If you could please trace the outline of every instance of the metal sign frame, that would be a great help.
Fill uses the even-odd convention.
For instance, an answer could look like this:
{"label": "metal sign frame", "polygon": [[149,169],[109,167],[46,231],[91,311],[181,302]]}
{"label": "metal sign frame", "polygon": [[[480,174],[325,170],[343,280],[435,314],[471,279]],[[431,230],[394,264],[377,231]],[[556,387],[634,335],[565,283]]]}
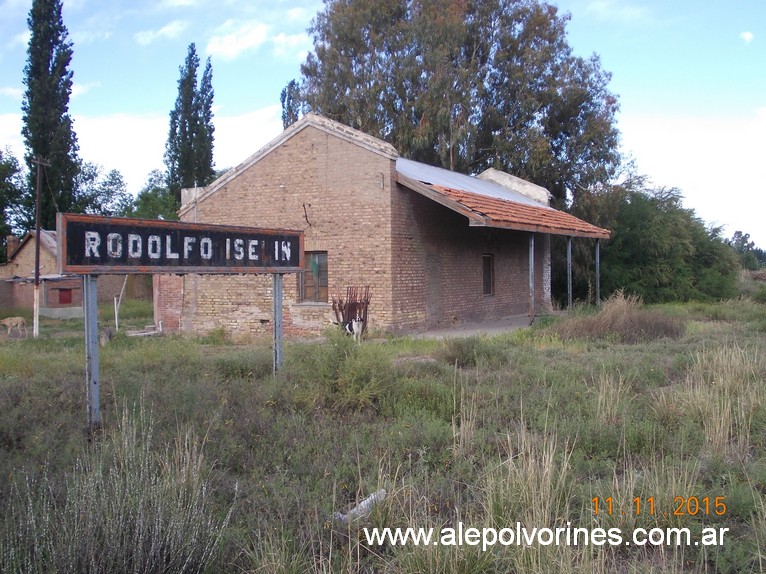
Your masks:
{"label": "metal sign frame", "polygon": [[303,232],[298,230],[254,228],[246,227],[86,215],[64,213],[57,216],[59,264],[61,274],[148,274],[161,273],[184,274],[252,274],[293,273],[301,270],[304,262]]}
{"label": "metal sign frame", "polygon": [[87,431],[92,435],[101,428],[97,286],[97,275],[102,274],[154,274],[159,273],[182,274],[273,274],[273,369],[274,375],[283,364],[282,302],[284,274],[301,271],[304,263],[304,237],[302,231],[243,227],[59,213],[57,217],[57,247],[60,273],[83,275],[85,326]]}

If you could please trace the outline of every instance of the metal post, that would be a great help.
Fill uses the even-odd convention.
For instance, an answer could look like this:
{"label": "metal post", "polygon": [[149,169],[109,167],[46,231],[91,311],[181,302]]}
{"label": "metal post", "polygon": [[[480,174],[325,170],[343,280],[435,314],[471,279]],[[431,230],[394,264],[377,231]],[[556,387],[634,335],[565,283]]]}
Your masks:
{"label": "metal post", "polygon": [[601,301],[600,290],[600,239],[596,239],[595,252],[595,272],[596,276],[595,280],[596,298],[596,304],[600,305]]}
{"label": "metal post", "polygon": [[274,376],[283,363],[283,343],[282,314],[283,274],[277,273],[273,273],[273,323],[274,327],[273,334],[273,370]]}
{"label": "metal post", "polygon": [[529,237],[529,292],[530,298],[529,311],[530,317],[534,317],[535,311],[535,266],[534,262],[535,252],[535,234],[530,232]]}
{"label": "metal post", "polygon": [[97,275],[84,275],[83,281],[85,328],[86,366],[86,392],[88,423],[88,431],[91,435],[101,427],[99,380],[99,344],[98,321],[97,292]]}
{"label": "metal post", "polygon": [[568,310],[571,310],[572,306],[572,241],[572,237],[568,235],[567,240],[567,295],[568,299],[567,300]]}
{"label": "metal post", "polygon": [[35,227],[35,265],[34,288],[33,327],[33,338],[39,338],[39,320],[40,298],[40,254],[41,232],[41,199],[42,177],[42,169],[44,165],[49,165],[38,156],[34,161],[37,170],[36,177],[36,192],[35,215],[36,220]]}

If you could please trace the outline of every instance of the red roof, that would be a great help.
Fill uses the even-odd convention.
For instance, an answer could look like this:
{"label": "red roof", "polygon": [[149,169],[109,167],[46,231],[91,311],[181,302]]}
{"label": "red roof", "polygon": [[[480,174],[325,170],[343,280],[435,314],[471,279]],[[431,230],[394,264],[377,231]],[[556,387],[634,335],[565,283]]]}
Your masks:
{"label": "red roof", "polygon": [[[565,212],[554,209],[491,182],[483,181],[475,177],[458,174],[414,162],[410,162],[402,165],[397,174],[398,183],[450,209],[467,217],[471,226],[483,226],[568,236],[607,239],[611,237],[611,231],[590,224]],[[450,179],[453,185],[444,185],[433,182],[440,179],[445,183]],[[459,189],[454,184],[473,190]]]}
{"label": "red roof", "polygon": [[542,206],[538,207],[449,188],[431,184],[428,187],[454,201],[478,216],[485,219],[485,225],[495,227],[505,227],[513,229],[562,235],[610,239],[610,231],[590,224],[565,212]]}

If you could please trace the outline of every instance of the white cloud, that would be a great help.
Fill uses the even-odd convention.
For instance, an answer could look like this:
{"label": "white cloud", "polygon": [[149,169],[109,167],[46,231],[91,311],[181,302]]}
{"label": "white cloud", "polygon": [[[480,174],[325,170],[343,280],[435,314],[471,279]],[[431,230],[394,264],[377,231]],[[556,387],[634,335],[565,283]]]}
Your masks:
{"label": "white cloud", "polygon": [[748,31],[744,31],[746,32],[742,32],[739,36],[741,40],[742,39],[745,44],[748,44],[753,41],[754,37],[753,33]]}
{"label": "white cloud", "polygon": [[210,38],[207,47],[207,53],[228,60],[234,59],[244,52],[257,49],[268,40],[268,26],[255,20],[241,21],[230,19],[217,29],[214,36]]}
{"label": "white cloud", "polygon": [[274,45],[274,54],[278,57],[285,57],[300,62],[304,61],[312,46],[312,40],[306,33],[289,35],[281,33],[271,38]]}
{"label": "white cloud", "polygon": [[171,22],[159,29],[155,30],[150,30],[138,32],[134,34],[134,38],[140,45],[148,45],[159,39],[173,39],[179,36],[188,25],[188,22],[177,20]]}
{"label": "white cloud", "polygon": [[74,98],[88,93],[91,89],[101,87],[101,82],[93,82],[85,84],[82,84],[74,82],[72,88],[72,98]]}
{"label": "white cloud", "polygon": [[766,129],[766,109],[762,108],[749,116],[733,117],[623,116],[619,121],[624,150],[635,157],[639,173],[649,176],[656,186],[678,187],[683,194],[685,207],[692,209],[707,223],[726,226],[724,232],[729,237],[737,230],[748,231],[759,246],[766,247],[766,228],[763,224],[762,215],[766,204],[766,165],[763,160],[766,155],[766,143],[762,135]]}
{"label": "white cloud", "polygon": [[296,8],[289,9],[286,14],[289,21],[298,21],[298,22],[306,20],[306,10],[300,7],[294,7]]}
{"label": "white cloud", "polygon": [[644,20],[647,16],[647,10],[645,7],[625,2],[621,0],[594,0],[588,3],[586,10],[603,20],[620,21],[631,22]]}
{"label": "white cloud", "polygon": [[[114,114],[98,117],[75,115],[74,124],[80,148],[79,154],[82,159],[101,165],[107,170],[117,169],[125,179],[129,192],[135,195],[144,186],[148,174],[155,169],[164,170],[163,157],[168,130],[168,116],[164,114]],[[215,128],[214,156],[217,168],[235,167],[282,132],[281,106],[275,105],[245,114],[234,116],[218,116],[214,118]],[[0,115],[0,137],[5,139],[6,131],[15,133],[20,145],[21,117],[17,116],[8,122]]]}
{"label": "white cloud", "polygon": [[10,43],[11,47],[12,46],[18,45],[27,47],[31,38],[31,31],[27,30],[14,36],[13,37]]}
{"label": "white cloud", "polygon": [[197,4],[197,0],[163,0],[160,4],[160,8],[167,8],[184,7],[193,6]]}
{"label": "white cloud", "polygon": [[82,30],[72,34],[73,40],[76,46],[103,41],[109,39],[112,35],[112,31],[104,29],[92,29],[88,30]]}
{"label": "white cloud", "polygon": [[214,119],[215,127],[214,157],[217,169],[235,167],[241,163],[282,132],[281,107],[277,104],[248,113],[234,116],[218,116]]}
{"label": "white cloud", "polygon": [[24,91],[20,88],[10,87],[0,87],[0,95],[7,97],[15,101],[21,102],[23,98]]}
{"label": "white cloud", "polygon": [[80,148],[79,155],[83,160],[99,164],[107,170],[117,169],[125,179],[129,191],[135,195],[143,186],[150,171],[154,169],[163,169],[164,146],[167,138],[168,122],[168,115],[152,114],[113,114],[97,117],[82,115],[74,115],[74,126]]}
{"label": "white cloud", "polygon": [[21,114],[0,114],[0,140],[3,150],[8,147],[20,162],[22,162],[25,150],[21,134],[22,124],[22,118]]}

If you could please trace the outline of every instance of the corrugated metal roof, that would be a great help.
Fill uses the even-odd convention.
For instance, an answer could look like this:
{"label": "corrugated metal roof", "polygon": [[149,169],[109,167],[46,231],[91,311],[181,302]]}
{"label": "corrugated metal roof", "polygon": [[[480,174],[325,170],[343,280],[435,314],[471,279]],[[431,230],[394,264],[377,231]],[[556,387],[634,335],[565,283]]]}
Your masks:
{"label": "corrugated metal roof", "polygon": [[467,217],[470,225],[494,227],[561,235],[609,239],[610,231],[590,224],[565,212],[553,209],[512,190],[488,181],[400,158],[397,162],[398,181],[403,185]]}
{"label": "corrugated metal roof", "polygon": [[453,189],[457,189],[490,197],[512,201],[527,205],[542,206],[540,203],[518,192],[500,185],[494,182],[455,172],[445,169],[402,158],[397,158],[396,163],[397,172],[408,177],[426,184],[431,184]]}

